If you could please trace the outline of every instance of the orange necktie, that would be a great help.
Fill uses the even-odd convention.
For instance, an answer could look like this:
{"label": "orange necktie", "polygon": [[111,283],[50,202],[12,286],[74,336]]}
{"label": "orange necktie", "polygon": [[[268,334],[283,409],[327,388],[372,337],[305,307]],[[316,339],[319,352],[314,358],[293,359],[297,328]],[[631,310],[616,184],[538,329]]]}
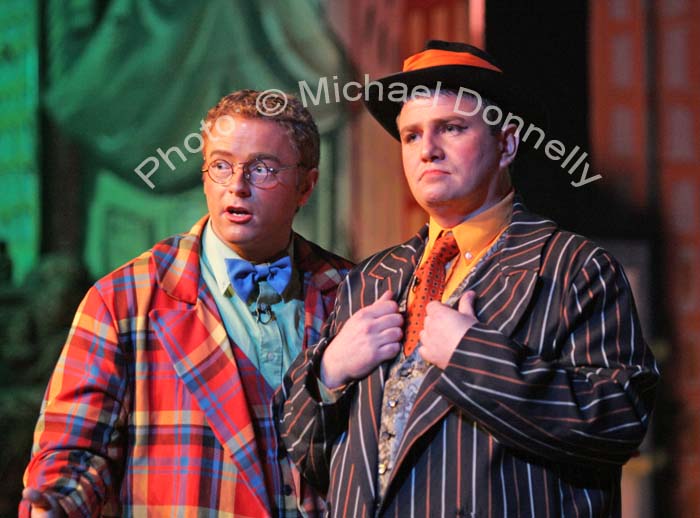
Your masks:
{"label": "orange necktie", "polygon": [[427,260],[418,270],[416,274],[416,279],[417,286],[414,298],[408,310],[404,346],[404,352],[406,356],[410,356],[419,341],[419,334],[422,329],[428,303],[433,300],[440,300],[445,286],[445,268],[448,262],[458,254],[459,248],[453,235],[451,233],[440,236],[436,241],[433,249]]}

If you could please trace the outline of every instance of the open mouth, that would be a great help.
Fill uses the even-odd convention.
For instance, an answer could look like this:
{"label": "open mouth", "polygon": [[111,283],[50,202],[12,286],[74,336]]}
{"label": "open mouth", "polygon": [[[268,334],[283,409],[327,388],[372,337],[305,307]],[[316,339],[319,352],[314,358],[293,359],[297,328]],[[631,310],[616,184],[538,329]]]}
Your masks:
{"label": "open mouth", "polygon": [[251,211],[243,207],[237,206],[227,206],[224,212],[224,217],[230,222],[234,224],[246,224],[252,221],[253,216]]}
{"label": "open mouth", "polygon": [[235,215],[242,216],[248,215],[252,214],[246,209],[241,207],[233,206],[229,206],[227,207],[226,208],[226,212],[231,215]]}

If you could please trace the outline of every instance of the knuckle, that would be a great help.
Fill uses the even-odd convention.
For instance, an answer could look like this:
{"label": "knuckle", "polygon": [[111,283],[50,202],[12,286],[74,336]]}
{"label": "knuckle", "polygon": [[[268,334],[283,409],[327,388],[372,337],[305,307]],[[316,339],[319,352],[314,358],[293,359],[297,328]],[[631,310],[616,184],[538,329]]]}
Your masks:
{"label": "knuckle", "polygon": [[371,320],[364,319],[358,323],[358,332],[364,335],[366,335],[370,334],[373,330],[373,321]]}

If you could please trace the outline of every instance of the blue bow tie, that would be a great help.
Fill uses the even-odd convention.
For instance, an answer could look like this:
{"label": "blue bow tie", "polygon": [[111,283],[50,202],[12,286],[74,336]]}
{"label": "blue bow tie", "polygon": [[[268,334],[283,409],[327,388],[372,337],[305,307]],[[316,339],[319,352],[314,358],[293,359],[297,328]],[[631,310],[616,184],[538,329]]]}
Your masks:
{"label": "blue bow tie", "polygon": [[244,302],[247,302],[257,283],[264,279],[281,295],[291,279],[291,258],[287,255],[271,263],[265,263],[254,265],[247,261],[240,259],[225,259],[228,276],[234,289]]}

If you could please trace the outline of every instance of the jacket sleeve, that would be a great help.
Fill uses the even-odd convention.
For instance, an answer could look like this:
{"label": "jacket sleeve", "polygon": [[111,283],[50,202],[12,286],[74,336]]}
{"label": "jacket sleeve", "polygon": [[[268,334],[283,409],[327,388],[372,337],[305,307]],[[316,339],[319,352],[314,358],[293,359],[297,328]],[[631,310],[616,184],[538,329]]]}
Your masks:
{"label": "jacket sleeve", "polygon": [[[67,340],[48,386],[35,432],[31,459],[24,476],[24,485],[45,491],[54,496],[70,517],[98,516],[104,504],[119,487],[124,453],[125,408],[127,407],[127,364],[124,353],[120,347],[117,323],[97,287],[92,287],[84,298],[76,314]],[[22,502],[19,515],[29,517],[30,509],[26,502]]]}
{"label": "jacket sleeve", "polygon": [[326,494],[329,482],[330,457],[333,444],[347,430],[349,414],[349,404],[355,383],[348,384],[332,402],[320,395],[318,382],[322,355],[327,345],[337,332],[336,327],[340,289],[335,308],[323,328],[320,342],[315,346],[309,348],[296,358],[286,373],[281,386],[276,392],[273,404],[280,436],[291,459],[297,466],[307,481],[319,491]]}
{"label": "jacket sleeve", "polygon": [[482,323],[474,325],[463,337],[435,388],[502,442],[517,450],[559,462],[600,467],[623,464],[635,453],[645,434],[653,404],[654,391],[659,375],[653,355],[643,340],[630,289],[621,267],[606,253],[599,248],[574,275],[572,282],[547,302],[527,334],[533,343],[525,345]]}

